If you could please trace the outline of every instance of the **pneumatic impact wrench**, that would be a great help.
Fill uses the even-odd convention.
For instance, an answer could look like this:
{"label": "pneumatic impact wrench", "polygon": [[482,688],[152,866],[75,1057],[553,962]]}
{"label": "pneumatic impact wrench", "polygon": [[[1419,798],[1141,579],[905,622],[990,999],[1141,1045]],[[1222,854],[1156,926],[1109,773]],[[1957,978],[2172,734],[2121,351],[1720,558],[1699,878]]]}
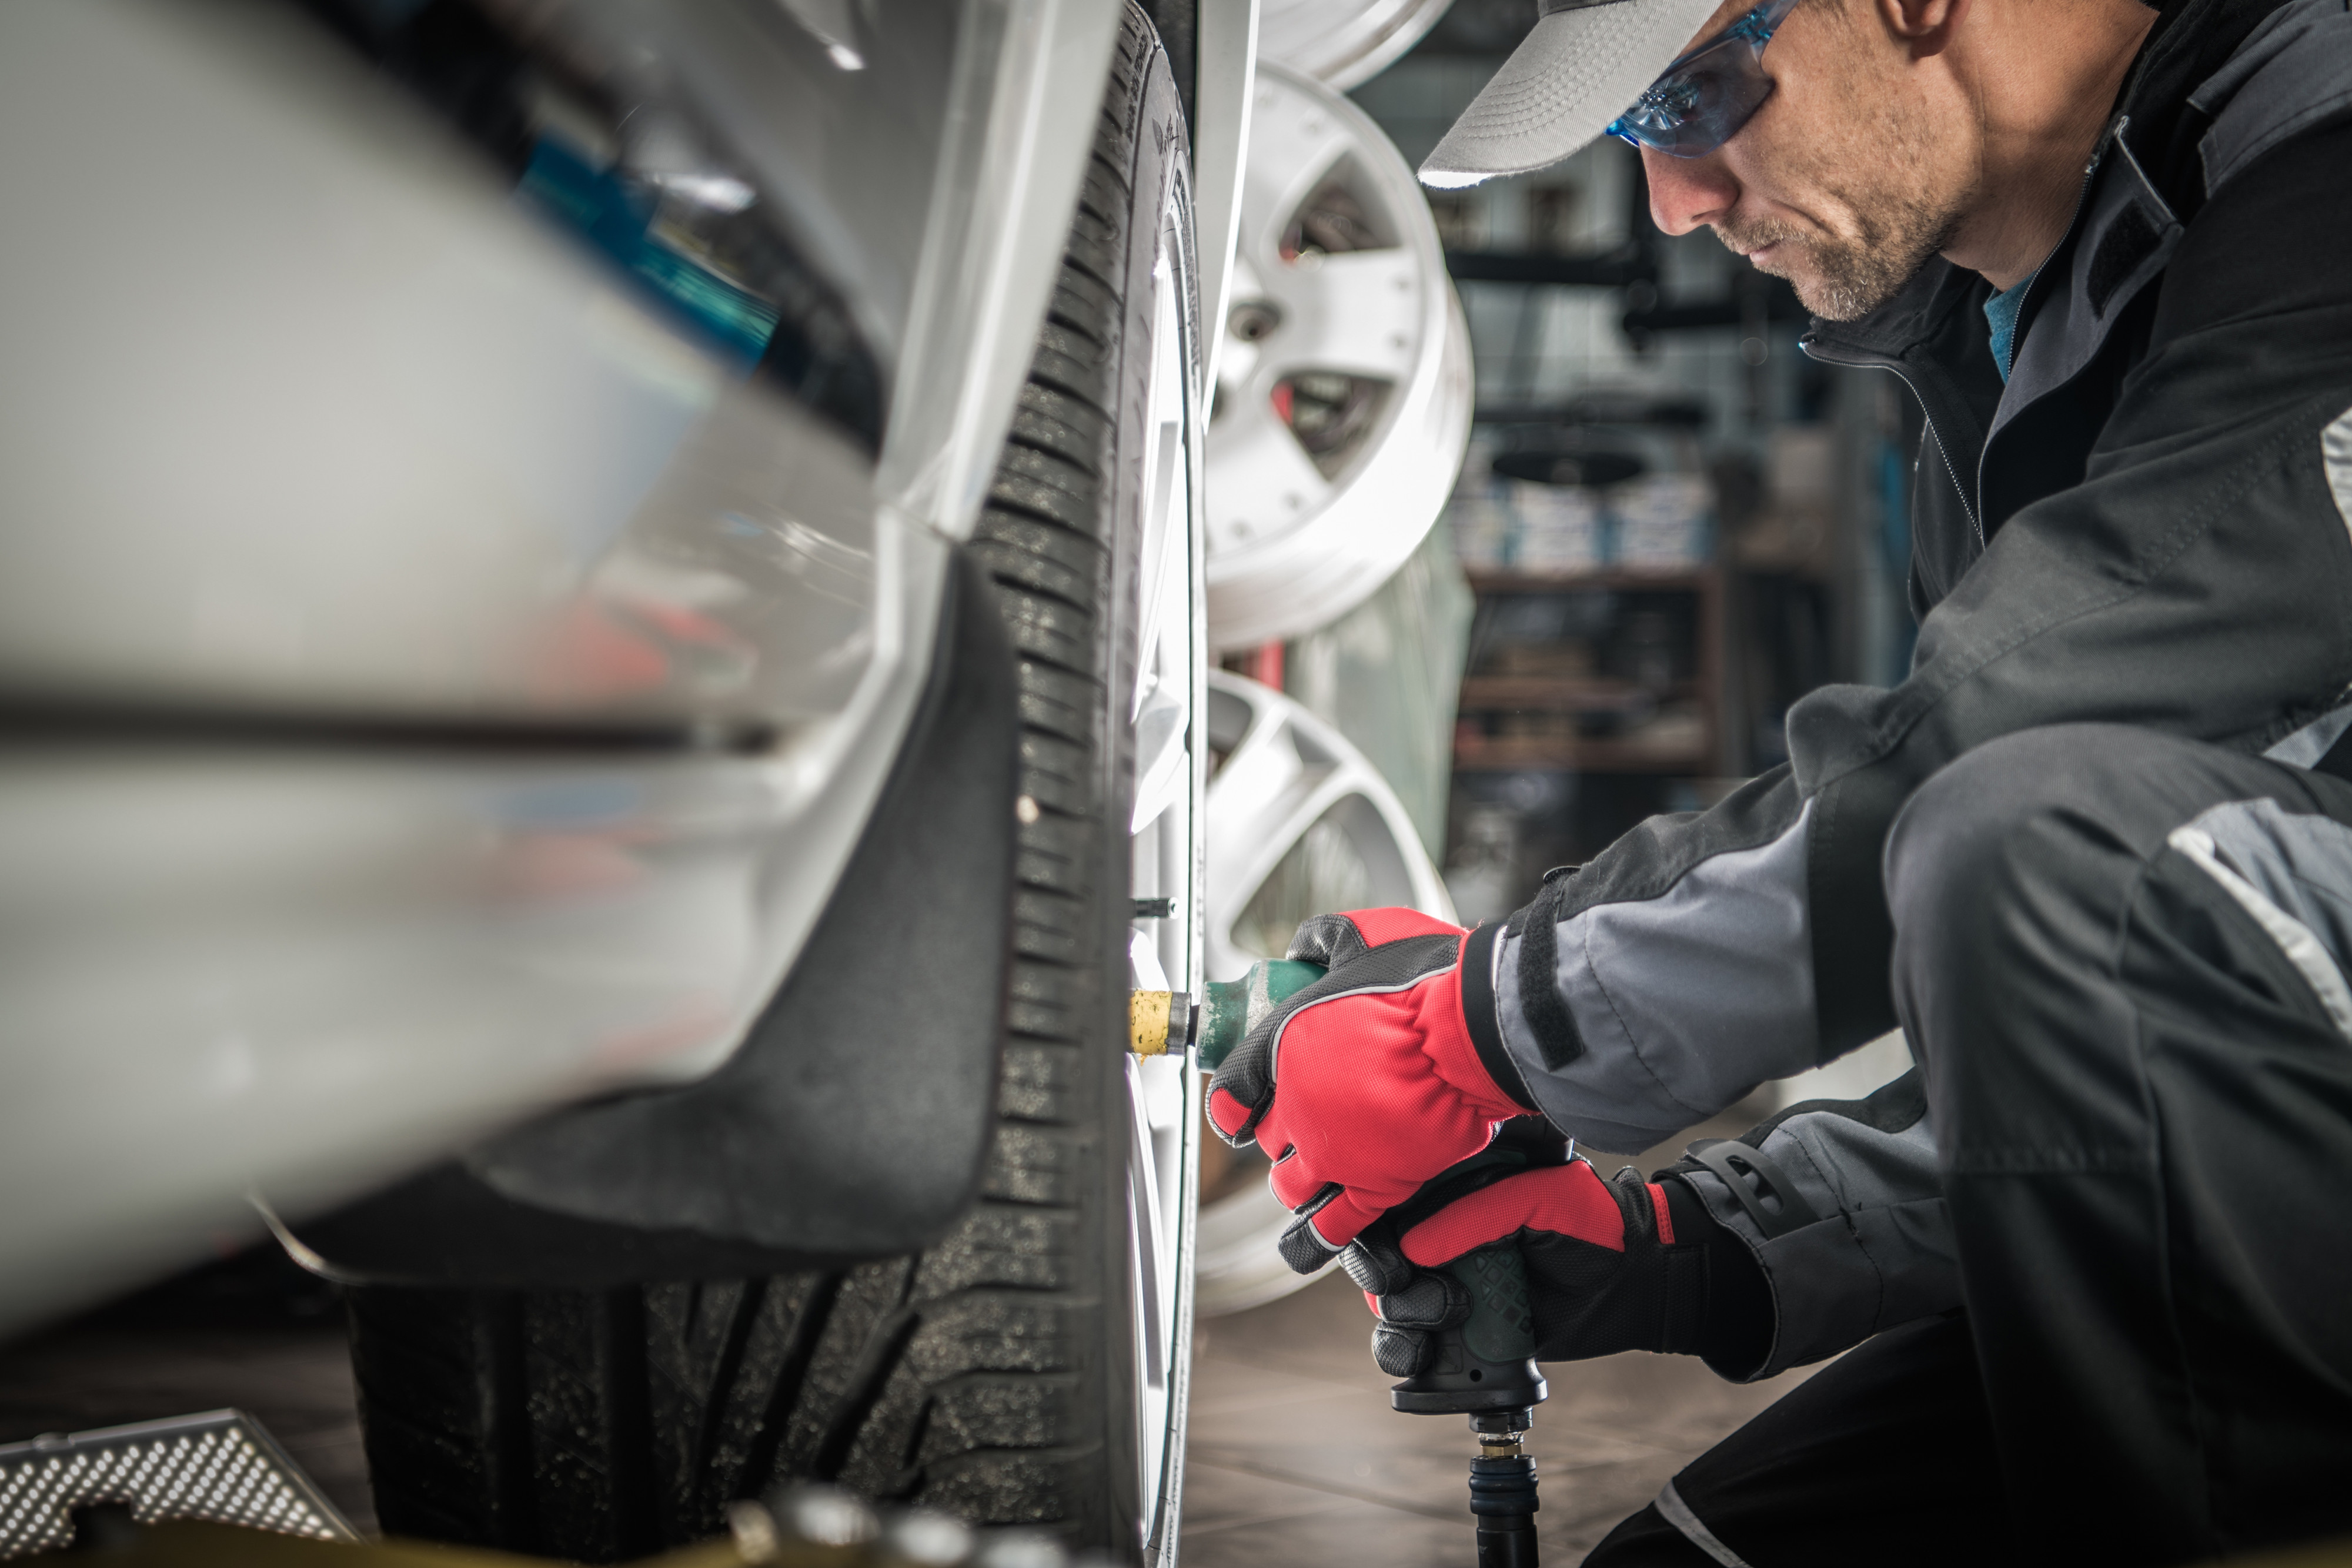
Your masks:
{"label": "pneumatic impact wrench", "polygon": [[[1535,1464],[1522,1446],[1535,1406],[1549,1396],[1534,1360],[1533,1316],[1523,1261],[1515,1244],[1504,1240],[1470,1252],[1446,1267],[1466,1290],[1471,1308],[1465,1322],[1435,1333],[1435,1352],[1423,1370],[1391,1387],[1392,1408],[1415,1415],[1465,1415],[1481,1449],[1470,1464],[1471,1509],[1475,1521],[1476,1568],[1535,1568],[1538,1558],[1534,1517],[1538,1508]],[[1194,1046],[1201,1069],[1213,1071],[1269,1008],[1322,977],[1322,967],[1295,960],[1259,962],[1240,981],[1211,983],[1199,1001],[1163,991],[1137,991],[1130,998],[1131,1048],[1144,1056]],[[1431,1186],[1475,1187],[1515,1170],[1559,1164],[1570,1152],[1539,1117],[1511,1122],[1486,1150],[1435,1177]]]}
{"label": "pneumatic impact wrench", "polygon": [[[1466,1253],[1445,1268],[1467,1291],[1470,1312],[1459,1326],[1435,1332],[1435,1350],[1425,1368],[1391,1388],[1391,1406],[1398,1411],[1421,1415],[1465,1415],[1480,1445],[1480,1455],[1470,1461],[1471,1509],[1475,1520],[1477,1568],[1535,1568],[1538,1555],[1534,1516],[1538,1507],[1536,1467],[1522,1443],[1532,1424],[1533,1406],[1548,1397],[1548,1386],[1536,1364],[1533,1312],[1523,1260],[1514,1241],[1505,1239]],[[1433,1178],[1431,1187],[1469,1190],[1520,1170],[1563,1162],[1568,1148],[1540,1118],[1528,1116],[1508,1124],[1486,1149]]]}

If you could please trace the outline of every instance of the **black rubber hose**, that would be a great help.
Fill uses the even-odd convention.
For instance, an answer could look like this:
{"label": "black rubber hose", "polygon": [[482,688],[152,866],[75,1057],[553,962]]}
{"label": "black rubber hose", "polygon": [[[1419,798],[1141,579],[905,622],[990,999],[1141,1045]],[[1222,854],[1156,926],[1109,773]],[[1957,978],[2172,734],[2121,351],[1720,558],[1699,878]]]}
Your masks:
{"label": "black rubber hose", "polygon": [[1534,1515],[1538,1509],[1537,1471],[1532,1457],[1521,1454],[1504,1457],[1474,1458],[1470,1464],[1471,1510],[1476,1521],[1476,1562],[1479,1568],[1537,1568],[1538,1546]]}

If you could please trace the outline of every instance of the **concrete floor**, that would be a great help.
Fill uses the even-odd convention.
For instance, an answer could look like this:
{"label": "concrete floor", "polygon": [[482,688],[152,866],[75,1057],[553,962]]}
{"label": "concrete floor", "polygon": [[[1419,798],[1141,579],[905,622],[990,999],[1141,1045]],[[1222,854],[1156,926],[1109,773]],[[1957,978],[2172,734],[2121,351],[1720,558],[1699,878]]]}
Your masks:
{"label": "concrete floor", "polygon": [[[1361,1296],[1344,1278],[1329,1277],[1283,1301],[1206,1322],[1197,1334],[1181,1558],[1185,1568],[1273,1568],[1276,1565],[1345,1564],[1349,1568],[1468,1568],[1474,1552],[1466,1489],[1467,1463],[1476,1451],[1465,1418],[1404,1416],[1388,1407],[1388,1379],[1371,1364],[1367,1348],[1370,1320]],[[1745,1387],[1721,1382],[1694,1359],[1634,1354],[1545,1368],[1551,1391],[1528,1445],[1537,1458],[1540,1488],[1539,1536],[1546,1563],[1573,1564],[1623,1517],[1646,1504],[1673,1472],[1803,1377],[1802,1371]]]}
{"label": "concrete floor", "polygon": [[[1189,1568],[1347,1564],[1347,1568],[1434,1568],[1472,1560],[1465,1476],[1475,1448],[1463,1419],[1396,1415],[1366,1349],[1370,1320],[1360,1294],[1336,1275],[1277,1303],[1204,1323],[1197,1335],[1181,1561]],[[232,1406],[256,1415],[362,1531],[374,1521],[341,1323],[331,1321],[239,1326],[88,1322],[15,1343],[0,1353],[0,1441]],[[1542,1481],[1541,1538],[1547,1563],[1572,1564],[1621,1518],[1643,1505],[1681,1465],[1775,1397],[1802,1373],[1745,1388],[1722,1383],[1692,1360],[1637,1354],[1547,1368],[1552,1392],[1531,1441]]]}
{"label": "concrete floor", "polygon": [[[1433,1567],[1472,1561],[1465,1476],[1475,1446],[1462,1419],[1396,1415],[1366,1350],[1370,1319],[1360,1294],[1336,1276],[1272,1305],[1206,1322],[1197,1335],[1181,1561],[1189,1568]],[[234,1405],[257,1416],[362,1531],[374,1525],[341,1326],[331,1322],[252,1326],[81,1323],[12,1345],[0,1354],[0,1441]],[[1547,1563],[1573,1564],[1621,1518],[1643,1505],[1681,1465],[1769,1402],[1802,1373],[1745,1388],[1722,1383],[1692,1360],[1634,1354],[1547,1368],[1552,1392],[1531,1439],[1542,1483],[1541,1539]]]}
{"label": "concrete floor", "polygon": [[[1468,1568],[1473,1550],[1465,1474],[1475,1448],[1463,1418],[1397,1415],[1368,1350],[1370,1320],[1360,1294],[1336,1271],[1289,1298],[1250,1312],[1202,1322],[1196,1334],[1181,1561],[1188,1567]],[[233,1406],[257,1416],[360,1530],[374,1524],[338,1300],[268,1249],[234,1263],[46,1333],[0,1346],[0,1442]],[[1804,1373],[1744,1387],[1722,1383],[1694,1360],[1637,1354],[1546,1368],[1552,1390],[1530,1440],[1541,1479],[1540,1534],[1547,1563],[1570,1565],[1688,1460],[1770,1402]],[[1672,1157],[1662,1149],[1634,1161],[1648,1170]]]}
{"label": "concrete floor", "polygon": [[[1477,1451],[1464,1417],[1414,1417],[1395,1413],[1368,1349],[1371,1320],[1360,1293],[1335,1270],[1294,1296],[1249,1312],[1202,1321],[1196,1334],[1181,1557],[1184,1568],[1344,1564],[1349,1568],[1468,1568],[1475,1553],[1466,1489],[1468,1461]],[[1538,1526],[1544,1561],[1559,1566],[1577,1563],[1621,1520],[1647,1503],[1674,1472],[1811,1374],[1811,1367],[1748,1386],[1723,1383],[1694,1358],[1635,1354],[1545,1367],[1550,1391],[1528,1445],[1537,1460],[1541,1500]],[[1629,1163],[1646,1173],[1671,1165],[1691,1139],[1737,1135],[1773,1108],[1760,1096],[1641,1155],[1590,1154],[1604,1176]]]}

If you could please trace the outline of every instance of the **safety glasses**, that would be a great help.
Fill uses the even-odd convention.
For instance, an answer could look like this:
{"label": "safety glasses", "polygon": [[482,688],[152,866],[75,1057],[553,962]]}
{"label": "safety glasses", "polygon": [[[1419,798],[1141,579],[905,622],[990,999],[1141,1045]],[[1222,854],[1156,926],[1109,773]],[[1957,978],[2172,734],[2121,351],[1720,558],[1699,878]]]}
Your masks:
{"label": "safety glasses", "polygon": [[1606,134],[1679,158],[1694,158],[1713,151],[1739,131],[1773,92],[1776,85],[1761,65],[1763,50],[1797,0],[1766,0],[1721,33],[1675,60],[1630,109],[1606,128]]}

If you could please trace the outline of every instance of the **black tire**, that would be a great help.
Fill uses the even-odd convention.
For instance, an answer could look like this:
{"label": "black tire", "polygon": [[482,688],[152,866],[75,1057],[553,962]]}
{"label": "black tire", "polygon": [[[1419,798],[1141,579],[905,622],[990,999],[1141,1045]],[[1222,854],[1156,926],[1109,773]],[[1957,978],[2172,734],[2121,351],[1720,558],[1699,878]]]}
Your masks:
{"label": "black tire", "polygon": [[461,1291],[371,1287],[351,1292],[353,1358],[378,1514],[386,1532],[602,1563],[719,1533],[726,1504],[799,1477],[831,1481],[876,1499],[941,1508],[980,1525],[1028,1525],[1129,1561],[1139,1553],[1139,1515],[1126,1184],[1129,1106],[1124,1062],[1131,738],[1124,716],[1133,689],[1136,496],[1151,328],[1150,270],[1171,203],[1188,237],[1183,121],[1150,24],[1130,5],[1117,49],[1095,150],[1049,313],[976,539],[1019,657],[1023,813],[1013,909],[1016,951],[995,1142],[981,1202],[943,1241],[921,1253],[831,1271],[610,1291]]}

